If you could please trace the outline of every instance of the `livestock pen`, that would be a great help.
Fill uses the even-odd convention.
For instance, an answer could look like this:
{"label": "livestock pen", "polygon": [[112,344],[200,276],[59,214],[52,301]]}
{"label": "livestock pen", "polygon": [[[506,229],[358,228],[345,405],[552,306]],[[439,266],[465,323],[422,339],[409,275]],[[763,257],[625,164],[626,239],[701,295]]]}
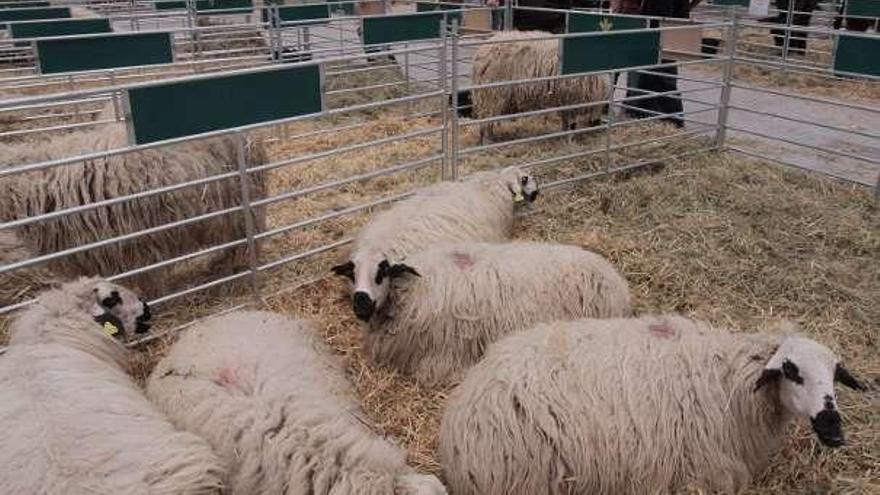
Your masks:
{"label": "livestock pen", "polygon": [[[447,388],[425,387],[390,371],[368,365],[361,351],[360,327],[351,313],[344,287],[328,273],[356,231],[377,210],[423,185],[509,164],[525,167],[543,179],[543,196],[519,217],[518,238],[572,243],[605,254],[629,280],[638,312],[678,311],[724,326],[750,330],[787,316],[802,324],[807,334],[827,343],[875,388],[866,395],[843,392],[841,402],[850,445],[838,451],[819,450],[801,424],[752,493],[788,493],[816,485],[819,493],[868,493],[877,490],[880,436],[876,323],[880,318],[880,217],[874,193],[879,164],[877,75],[846,71],[829,63],[815,68],[781,57],[756,58],[741,39],[749,29],[768,29],[731,8],[711,19],[651,27],[647,18],[560,10],[567,32],[543,37],[561,45],[560,73],[546,77],[475,84],[470,75],[474,53],[491,42],[485,29],[473,28],[466,17],[489,10],[470,6],[435,11],[400,2],[391,14],[361,17],[344,11],[319,20],[265,21],[270,54],[280,36],[299,41],[307,24],[312,60],[291,61],[269,57],[261,66],[143,82],[109,81],[98,87],[20,97],[0,108],[40,106],[50,111],[66,101],[115,102],[113,116],[88,128],[122,124],[130,131],[128,147],[45,162],[23,163],[0,168],[0,179],[75,164],[226,136],[239,148],[238,170],[157,189],[146,182],[136,194],[1,221],[0,231],[15,234],[28,225],[101,210],[113,204],[160,200],[173,191],[266,174],[266,195],[254,197],[245,186],[237,205],[130,232],[111,222],[95,241],[56,252],[40,252],[37,243],[22,239],[30,254],[4,262],[0,279],[41,265],[50,268],[63,257],[103,248],[137,249],[139,237],[174,228],[184,236],[188,227],[219,217],[237,221],[264,213],[265,228],[246,222],[245,236],[105,275],[123,284],[133,276],[165,277],[171,270],[187,274],[179,287],[148,295],[161,332],[139,342],[142,379],[179,331],[195,320],[243,307],[263,307],[314,320],[328,343],[342,357],[363,406],[377,424],[407,447],[411,463],[436,473],[435,437]],[[626,77],[618,77],[607,99],[475,119],[466,96],[476,90],[598,76],[614,81],[613,73],[651,72],[677,66],[678,93],[684,103],[683,128],[666,123],[664,113],[631,120],[623,114],[637,102],[659,96],[651,92],[627,92]],[[742,67],[807,71],[831,87],[853,81],[870,89],[862,95],[794,93],[771,79],[745,78]],[[559,111],[603,104],[610,110],[599,124],[560,130]],[[701,53],[700,44],[664,44],[670,33],[711,33],[723,41],[716,53]],[[248,250],[247,266],[234,269],[211,261],[218,253],[243,248]],[[846,35],[880,45],[877,33],[851,34],[816,26],[808,35],[837,40]],[[641,40],[627,56],[593,63],[588,54],[621,46]],[[25,141],[33,146],[71,129],[34,126]],[[15,300],[0,311],[6,315],[27,304],[38,287],[20,287]],[[487,121],[497,124],[497,140],[481,144],[478,127]],[[248,147],[265,146],[266,163],[249,163]]]}

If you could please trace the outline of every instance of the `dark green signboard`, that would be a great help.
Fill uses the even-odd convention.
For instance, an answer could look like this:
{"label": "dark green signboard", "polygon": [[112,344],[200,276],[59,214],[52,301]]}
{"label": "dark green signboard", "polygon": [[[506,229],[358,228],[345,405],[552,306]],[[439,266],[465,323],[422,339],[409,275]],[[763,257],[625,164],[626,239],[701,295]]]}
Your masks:
{"label": "dark green signboard", "polygon": [[72,19],[66,20],[22,22],[10,24],[10,33],[12,38],[32,38],[61,36],[81,34],[106,33],[112,32],[109,20],[105,18],[95,19],[87,19]]}
{"label": "dark green signboard", "polygon": [[0,2],[0,9],[19,9],[23,8],[46,7],[50,7],[51,3],[47,1],[18,1],[16,2]]}
{"label": "dark green signboard", "polygon": [[562,41],[562,74],[568,74],[657,64],[659,60],[660,44],[660,31],[654,31],[639,33],[616,33],[612,31],[605,34],[580,38],[567,38]]}
{"label": "dark green signboard", "polygon": [[[316,22],[302,23],[296,25],[322,24],[328,21],[330,17],[330,12],[329,5],[325,4],[303,4],[305,5],[285,6],[278,7],[278,16],[281,22],[291,22],[313,20],[317,20]],[[270,19],[271,9],[265,7],[262,11],[262,22],[267,23]]]}
{"label": "dark green signboard", "polygon": [[395,15],[373,16],[363,18],[363,44],[368,45],[390,43],[436,38],[440,37],[440,24],[443,19],[444,14],[439,12],[434,14],[412,15]]}
{"label": "dark green signboard", "polygon": [[452,12],[447,12],[447,23],[451,23],[453,19],[457,19],[461,25],[461,12],[462,6],[459,4],[442,4],[434,2],[417,2],[417,12],[446,11],[454,11]]}
{"label": "dark green signboard", "polygon": [[128,108],[130,112],[134,143],[140,144],[313,113],[323,111],[320,68],[318,64],[251,73],[217,76],[187,81],[172,82],[131,89],[127,93]]}
{"label": "dark green signboard", "polygon": [[880,0],[847,0],[845,11],[847,15],[855,16],[876,17],[880,17]]}
{"label": "dark green signboard", "polygon": [[626,30],[639,29],[648,27],[647,20],[642,18],[613,15],[606,15],[572,12],[569,17],[568,24],[568,33],[583,32]]}
{"label": "dark green signboard", "polygon": [[748,7],[750,3],[750,0],[712,0],[712,4],[718,6],[739,6]]}
{"label": "dark green signboard", "polygon": [[49,19],[71,18],[70,7],[52,7],[50,8],[20,8],[0,9],[0,22],[23,21]]}
{"label": "dark green signboard", "polygon": [[834,62],[834,72],[880,76],[880,39],[874,37],[842,35],[838,38]]}
{"label": "dark green signboard", "polygon": [[76,39],[46,40],[37,40],[36,43],[40,72],[44,74],[160,64],[173,62],[171,33],[150,33],[112,34]]}

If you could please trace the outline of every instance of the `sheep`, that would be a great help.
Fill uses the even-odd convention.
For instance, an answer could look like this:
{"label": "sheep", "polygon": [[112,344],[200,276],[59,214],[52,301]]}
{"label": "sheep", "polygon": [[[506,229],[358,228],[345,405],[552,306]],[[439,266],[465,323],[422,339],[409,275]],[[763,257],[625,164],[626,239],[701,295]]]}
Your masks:
{"label": "sheep", "polygon": [[443,495],[446,491],[435,477],[417,474],[405,464],[403,451],[371,432],[367,421],[351,397],[351,391],[342,371],[328,356],[328,350],[315,337],[310,323],[270,312],[239,311],[205,321],[189,329],[156,367],[147,382],[147,394],[178,426],[204,437],[233,469],[230,474],[230,489],[233,494],[288,494],[339,495],[352,494]]}
{"label": "sheep", "polygon": [[443,417],[439,438],[439,454],[449,488],[458,495],[523,493],[536,494],[637,494],[680,493],[686,490],[730,493],[737,492],[766,467],[769,457],[781,441],[788,423],[796,417],[809,417],[821,443],[834,448],[844,442],[833,381],[861,390],[862,386],[824,345],[799,336],[774,333],[734,334],[712,328],[705,323],[672,315],[656,315],[630,319],[584,320],[541,325],[497,342],[452,394]]}
{"label": "sheep", "polygon": [[[44,290],[52,285],[61,281],[56,274],[43,265],[39,265],[12,271],[0,273],[0,308],[23,300],[29,299],[37,292]],[[29,252],[18,237],[12,232],[0,230],[0,267],[34,257],[33,253]]]}
{"label": "sheep", "polygon": [[459,378],[459,374],[477,362],[489,344],[507,334],[528,328],[539,322],[587,317],[615,317],[629,315],[631,310],[630,296],[627,282],[608,261],[596,254],[574,246],[526,242],[514,242],[505,244],[473,243],[449,244],[426,250],[407,259],[407,266],[420,276],[400,277],[392,281],[386,305],[380,308],[365,327],[364,348],[374,363],[388,365],[402,372],[414,375],[419,382],[430,385],[442,384]]}
{"label": "sheep", "polygon": [[[219,137],[91,159],[30,172],[7,175],[0,180],[0,221],[10,221],[59,211],[154,189],[169,187],[190,181],[235,172],[238,168],[238,149],[234,137]],[[152,196],[121,202],[18,227],[13,230],[26,248],[37,255],[44,255],[202,215],[210,212],[239,207],[242,189],[236,176],[201,185],[185,187]],[[108,276],[245,237],[246,224],[243,211],[239,210],[198,222],[145,235],[128,241],[69,255],[49,263],[48,267],[63,277],[98,274]],[[0,170],[28,163],[41,162],[120,148],[126,146],[126,130],[124,122],[116,122],[97,130],[67,134],[36,146],[24,143],[0,147]],[[152,297],[190,280],[196,267],[207,264],[234,268],[246,265],[246,247],[238,247],[175,265],[159,276],[152,272],[129,278],[127,282]],[[249,186],[251,198],[257,198],[265,193],[265,177],[261,174],[251,174]],[[253,146],[248,159],[250,165],[262,164],[267,159],[261,146]],[[262,229],[265,222],[265,211],[256,209],[252,216],[256,230]]]}
{"label": "sheep", "polygon": [[11,326],[11,341],[6,354],[0,358],[0,451],[0,494],[38,493],[51,495],[100,494],[221,494],[225,469],[205,441],[189,433],[178,431],[145,397],[126,372],[131,357],[123,342],[149,329],[150,309],[131,291],[97,278],[82,278],[41,294],[38,303],[21,312]]}
{"label": "sheep", "polygon": [[[497,33],[487,40],[491,43],[481,45],[475,53],[472,71],[472,82],[476,86],[505,81],[514,81],[556,76],[560,74],[559,39],[535,39],[552,36],[549,32],[535,31],[505,31]],[[549,108],[610,100],[611,86],[607,76],[590,75],[581,77],[472,89],[473,116],[480,119]],[[577,127],[576,119],[584,116],[589,126],[597,125],[607,105],[593,105],[586,107],[559,111],[563,131],[573,130]],[[480,142],[485,143],[494,139],[494,122],[480,123]]]}
{"label": "sheep", "polygon": [[416,191],[412,197],[379,214],[357,234],[348,262],[332,267],[333,273],[350,279],[354,314],[361,320],[368,321],[376,307],[383,305],[388,289],[388,280],[407,272],[399,262],[408,255],[440,243],[474,241],[497,242],[508,240],[512,235],[515,204],[524,200],[535,201],[539,187],[533,177],[517,167],[509,167],[499,170],[478,172],[461,181],[438,183]]}

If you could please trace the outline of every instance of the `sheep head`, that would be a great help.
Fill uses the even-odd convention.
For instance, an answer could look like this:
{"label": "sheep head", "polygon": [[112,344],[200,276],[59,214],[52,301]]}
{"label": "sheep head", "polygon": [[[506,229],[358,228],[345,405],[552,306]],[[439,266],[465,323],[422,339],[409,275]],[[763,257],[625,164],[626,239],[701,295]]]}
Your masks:
{"label": "sheep head", "polygon": [[507,186],[513,197],[514,203],[518,203],[526,200],[531,203],[537,198],[539,191],[538,183],[535,177],[517,167],[507,167],[501,171]]}
{"label": "sheep head", "polygon": [[382,307],[387,303],[390,286],[390,280],[406,274],[420,275],[415,269],[403,263],[391,264],[384,255],[373,252],[356,252],[348,262],[333,267],[332,270],[335,274],[349,279],[352,287],[352,304],[355,315],[362,321],[369,321],[377,309]]}
{"label": "sheep head", "polygon": [[864,390],[863,385],[850,374],[841,364],[833,352],[823,345],[804,337],[789,337],[784,340],[765,366],[755,385],[756,392],[772,383],[777,383],[776,392],[783,407],[794,416],[810,418],[814,432],[823,444],[830,447],[839,447],[845,443],[844,435],[840,415],[838,411],[834,383],[839,382],[853,389]]}
{"label": "sheep head", "polygon": [[150,327],[151,313],[148,304],[132,291],[118,285],[98,279],[94,282],[91,292],[90,304],[88,310],[105,335],[124,341],[132,339],[135,335],[147,333]]}

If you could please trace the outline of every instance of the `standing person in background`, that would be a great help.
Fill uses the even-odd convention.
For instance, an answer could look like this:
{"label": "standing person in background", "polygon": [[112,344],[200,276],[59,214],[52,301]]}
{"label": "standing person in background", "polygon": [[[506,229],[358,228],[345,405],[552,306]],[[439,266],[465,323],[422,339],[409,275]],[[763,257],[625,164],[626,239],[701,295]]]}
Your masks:
{"label": "standing person in background", "polygon": [[505,11],[498,9],[505,6],[505,0],[486,0],[485,5],[492,8],[491,17],[491,29],[494,31],[502,30],[504,26],[504,19]]}
{"label": "standing person in background", "polygon": [[[812,13],[817,8],[818,0],[776,0],[775,4],[778,11],[776,18],[769,18],[769,21],[777,24],[788,25],[789,9],[793,9],[792,18],[792,25],[797,26],[809,26],[811,21]],[[806,53],[807,37],[807,33],[803,31],[790,31],[788,53],[802,56]],[[774,29],[770,31],[774,38],[775,45],[781,49],[784,47],[785,39],[785,29]]]}
{"label": "standing person in background", "polygon": [[[652,92],[677,92],[678,67],[650,68],[651,74],[635,71],[629,72],[627,79],[627,98],[643,96]],[[628,14],[639,14],[648,16],[678,18],[689,18],[691,5],[689,0],[612,0],[612,11]],[[680,94],[673,94],[652,97],[626,102],[628,106],[637,108],[627,110],[627,114],[634,118],[645,118],[663,114],[671,115],[660,119],[672,123],[679,127],[683,127],[683,105]],[[649,26],[653,28],[659,27],[658,20],[651,20]],[[670,63],[672,60],[662,59],[660,63]]]}

